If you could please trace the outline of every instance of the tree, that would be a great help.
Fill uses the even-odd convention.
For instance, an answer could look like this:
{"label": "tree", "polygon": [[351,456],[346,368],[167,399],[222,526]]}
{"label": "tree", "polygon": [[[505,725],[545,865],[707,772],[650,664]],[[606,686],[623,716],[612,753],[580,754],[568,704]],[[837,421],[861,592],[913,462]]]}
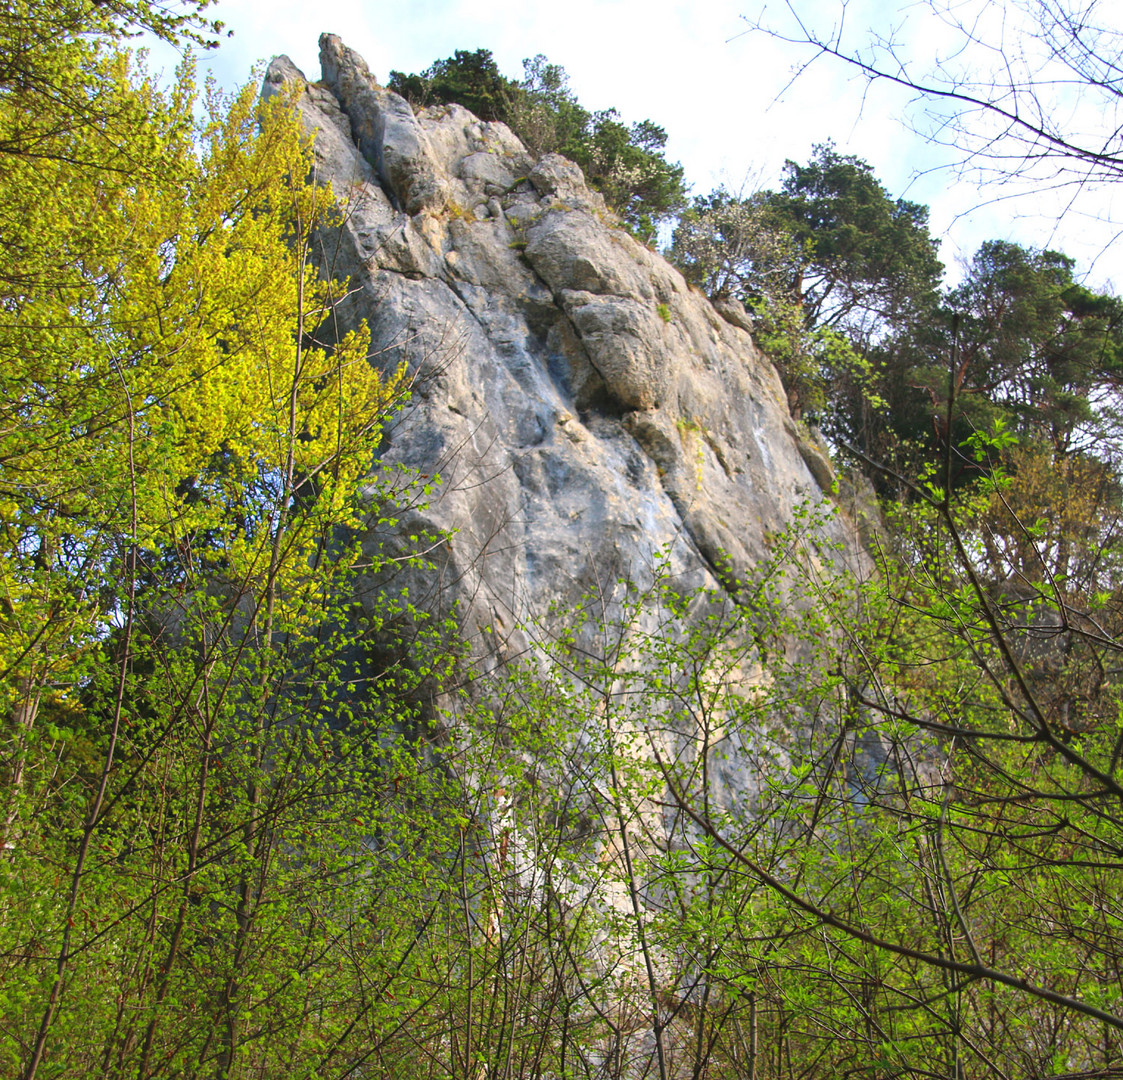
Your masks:
{"label": "tree", "polygon": [[[850,1069],[873,1076],[1115,1075],[1120,1065],[1123,997],[1114,898],[1119,889],[1119,700],[1107,683],[1079,692],[1085,674],[1114,662],[1116,641],[1053,597],[995,593],[978,576],[960,502],[935,483],[915,491],[915,558],[866,582],[846,577],[812,518],[777,540],[774,558],[743,586],[737,604],[720,591],[668,598],[678,585],[672,577],[637,596],[635,610],[603,637],[613,659],[607,671],[586,636],[564,664],[606,702],[597,710],[630,745],[618,751],[636,779],[620,789],[629,811],[631,855],[661,991],[651,1014],[672,1056],[687,1019],[708,1068],[733,1051],[741,1025],[740,1074],[833,1076]],[[752,791],[724,791],[725,777],[755,777]],[[638,613],[648,605],[679,616],[654,620]]]}
{"label": "tree", "polygon": [[830,434],[846,429],[851,398],[880,401],[871,356],[881,344],[928,315],[935,303],[942,266],[936,256],[937,243],[928,234],[926,208],[890,197],[866,163],[823,144],[806,167],[788,161],[780,191],[761,191],[743,200],[723,191],[697,199],[676,230],[672,255],[687,276],[718,297],[730,296],[746,304],[756,314],[755,338],[780,369],[793,413],[821,417]]}
{"label": "tree", "polygon": [[[661,764],[673,801],[712,844],[712,867],[732,867],[771,895],[788,943],[808,941],[794,956],[752,924],[745,937],[730,931],[725,977],[758,987],[761,969],[783,984],[784,1009],[830,1035],[827,1053],[842,1053],[854,1037],[854,1065],[904,1075],[1115,1074],[1120,1064],[1119,935],[1099,917],[1103,895],[1118,892],[1119,699],[1107,673],[1118,665],[1118,480],[1113,459],[1117,300],[1077,285],[1067,257],[996,241],[982,246],[962,286],[941,299],[929,288],[925,301],[865,346],[873,378],[859,389],[834,386],[834,434],[853,447],[863,467],[902,499],[887,537],[881,577],[836,607],[847,586],[802,578],[805,603],[826,605],[819,623],[836,656],[809,664],[789,643],[769,685],[803,684],[818,701],[789,737],[791,781],[780,772],[773,789],[781,798],[765,819],[793,844],[778,861],[768,832],[714,810],[705,785],[664,754]],[[794,178],[789,210],[823,232],[826,299],[852,283],[832,280],[833,198],[823,171]],[[854,279],[864,286],[862,246],[846,231]],[[890,406],[871,415],[857,409],[872,388]],[[880,281],[871,294],[875,320],[883,298]]]}
{"label": "tree", "polygon": [[581,105],[569,85],[568,76],[563,67],[549,62],[543,54],[523,60],[523,76],[518,85],[518,92],[512,94],[508,102],[506,120],[531,152],[538,155],[555,152],[570,156],[575,152],[591,121],[591,114]]}
{"label": "tree", "polygon": [[752,307],[764,299],[798,305],[802,298],[800,287],[807,259],[805,247],[773,208],[774,193],[762,191],[745,198],[735,196],[724,189],[719,189],[706,196],[697,196],[689,209],[684,212],[675,231],[670,255],[690,282],[701,288],[708,296],[718,299],[734,298]]}
{"label": "tree", "polygon": [[643,242],[651,244],[655,242],[659,223],[680,209],[686,200],[682,165],[668,163],[663,152],[668,137],[663,129],[649,120],[628,126],[621,122],[615,108],[593,113],[591,127],[571,149],[573,158],[583,169],[591,187],[603,194],[608,205],[620,215],[625,225]]}
{"label": "tree", "polygon": [[[1057,252],[1031,250],[1003,241],[986,242],[966,268],[964,282],[870,349],[868,356],[875,375],[866,386],[837,385],[833,435],[868,457],[911,475],[939,450],[946,421],[949,380],[947,358],[954,349],[957,368],[952,375],[959,401],[950,438],[959,445],[976,430],[990,430],[996,422],[1015,434],[1022,448],[1036,447],[1059,465],[1081,451],[1105,464],[1114,457],[1118,298],[1084,288],[1074,280],[1072,260]],[[980,466],[969,458],[957,464],[956,483],[971,482]],[[871,409],[863,397],[872,391],[885,405]],[[872,476],[887,493],[886,479]]]}
{"label": "tree", "polygon": [[[0,857],[4,1073],[137,1074],[315,1071],[360,1061],[415,1008],[355,988],[391,985],[418,944],[431,902],[416,880],[449,844],[444,827],[424,828],[411,804],[450,806],[430,757],[406,751],[417,717],[410,693],[432,670],[376,667],[372,657],[403,611],[355,609],[355,575],[378,572],[379,554],[356,541],[391,495],[365,482],[383,418],[400,397],[401,380],[374,372],[364,331],[323,349],[318,332],[346,286],[321,278],[309,264],[311,238],[337,214],[330,193],[309,183],[310,150],[288,102],[255,105],[252,89],[229,101],[212,95],[201,127],[189,70],[164,94],[103,40],[71,56],[107,114],[133,121],[112,133],[64,115],[40,140],[34,169],[22,153],[5,158],[2,204],[37,246],[5,247],[7,293],[0,314],[6,398],[0,444],[4,800]],[[399,905],[412,895],[418,922],[385,923],[372,941],[364,913],[388,890]],[[374,859],[371,838],[383,833],[418,860]],[[118,167],[93,167],[104,147]],[[18,127],[9,97],[3,119]]]}
{"label": "tree", "polygon": [[[933,1],[910,18],[931,20],[930,28],[903,21],[888,34],[873,34],[854,45],[849,26],[841,18],[828,29],[806,20],[795,5],[788,5],[786,23],[751,21],[750,28],[811,54],[801,71],[820,58],[838,60],[852,67],[874,87],[900,86],[924,107],[919,127],[932,141],[947,148],[964,170],[983,182],[1018,183],[1025,192],[1067,188],[1076,193],[1119,180],[1123,163],[1116,141],[1123,36],[1101,2],[1070,3],[1065,0],[1027,0],[1002,11],[984,4],[949,5]],[[927,62],[915,59],[928,41],[943,50]],[[905,47],[906,31],[919,29],[921,49]]]}
{"label": "tree", "polygon": [[926,208],[902,199],[893,200],[873,175],[870,165],[850,155],[840,155],[830,144],[816,147],[812,161],[805,167],[788,161],[780,193],[771,200],[774,213],[807,252],[807,263],[798,286],[808,324],[843,330],[858,344],[872,342],[924,311],[934,297],[943,269],[937,257],[938,242],[929,235]]}
{"label": "tree", "polygon": [[[213,47],[223,24],[203,17],[210,0],[191,0],[174,8],[139,0],[107,0],[98,4],[75,0],[49,5],[32,0],[13,6],[0,23],[0,166],[7,173],[12,201],[5,224],[5,268],[1,283],[15,272],[14,286],[29,280],[30,269],[21,264],[37,255],[34,241],[43,237],[25,235],[30,225],[27,195],[38,191],[34,176],[26,176],[27,186],[14,182],[14,171],[37,165],[48,168],[60,159],[105,172],[140,166],[140,160],[129,156],[129,138],[134,123],[143,118],[135,103],[117,93],[120,75],[113,68],[118,59],[109,44],[145,31],[166,42]],[[55,251],[41,254],[49,267]]]}
{"label": "tree", "polygon": [[[1045,443],[1059,456],[1091,447],[1106,448],[1114,443],[1112,410],[1104,397],[1120,383],[1123,308],[1117,296],[1095,293],[1074,280],[1074,260],[1052,250],[1032,251],[1007,242],[984,243],[968,267],[962,284],[948,296],[948,308],[960,314],[960,363],[963,370],[959,391],[964,409],[984,394],[1008,426],[1020,439]],[[985,427],[989,417],[978,417]]]}
{"label": "tree", "polygon": [[422,73],[410,75],[391,70],[387,87],[404,97],[417,109],[428,105],[454,102],[465,107],[482,119],[491,121],[504,119],[507,113],[508,102],[517,85],[501,75],[490,50],[481,48],[473,52],[458,49],[451,58],[436,61]]}
{"label": "tree", "polygon": [[[714,1009],[700,1028],[753,1024],[752,1058],[762,1070],[771,1052],[778,1072],[837,1075],[848,1067],[875,1075],[1114,1075],[1120,1066],[1123,997],[1114,898],[1120,889],[1120,740],[1118,691],[1104,675],[1118,664],[1117,601],[1104,595],[1076,600],[1045,573],[1026,586],[987,575],[975,529],[980,506],[996,516],[1008,484],[999,461],[1009,439],[999,430],[959,448],[945,440],[942,467],[919,482],[898,478],[912,496],[877,577],[849,579],[813,527],[777,539],[774,559],[741,588],[736,605],[718,594],[682,600],[683,621],[667,620],[641,643],[612,686],[668,792],[647,797],[684,815],[648,857],[705,904],[682,913],[679,943],[701,966]],[[959,454],[987,463],[973,491],[955,491],[951,481]],[[723,771],[758,778],[753,798],[721,792]],[[1041,561],[1049,553],[1031,529]]]}
{"label": "tree", "polygon": [[[13,1075],[343,1075],[372,1069],[394,1076],[516,1074],[593,1068],[588,1050],[612,1005],[608,986],[589,1008],[582,952],[605,924],[597,912],[560,908],[553,886],[523,875],[526,856],[503,830],[507,791],[526,789],[526,768],[483,737],[496,723],[487,712],[475,740],[442,734],[430,698],[460,673],[458,649],[402,597],[376,599],[358,583],[386,576],[390,562],[369,538],[388,531],[416,485],[385,467],[370,477],[383,419],[405,391],[400,376],[375,374],[364,330],[335,342],[325,328],[347,284],[322,278],[308,262],[312,242],[327,244],[340,215],[329,192],[308,182],[311,154],[289,102],[210,98],[201,127],[189,71],[164,95],[123,58],[106,56],[105,108],[134,119],[120,148],[137,169],[96,170],[97,126],[62,124],[48,173],[7,173],[37,186],[1,202],[35,213],[44,273],[0,308],[8,396],[0,449],[3,688],[5,693],[3,843],[0,853],[0,1071]],[[553,882],[569,874],[553,818],[546,815],[534,863]],[[58,209],[82,206],[80,223]]]}
{"label": "tree", "polygon": [[829,144],[816,147],[813,159],[805,166],[787,161],[784,181],[778,192],[762,191],[742,200],[723,190],[696,199],[691,212],[684,217],[672,251],[687,274],[714,295],[730,295],[750,304],[765,300],[798,304],[807,327],[842,330],[859,346],[887,335],[927,308],[935,297],[943,267],[936,257],[937,242],[928,233],[926,208],[903,200],[893,200],[873,175],[870,165],[854,157],[841,155]]}

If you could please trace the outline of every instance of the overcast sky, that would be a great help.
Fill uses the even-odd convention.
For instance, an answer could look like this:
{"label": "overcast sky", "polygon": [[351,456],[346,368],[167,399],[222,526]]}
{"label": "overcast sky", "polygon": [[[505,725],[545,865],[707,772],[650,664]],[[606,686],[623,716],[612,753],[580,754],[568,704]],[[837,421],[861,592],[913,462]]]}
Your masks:
{"label": "overcast sky", "polygon": [[[1053,246],[1075,257],[1091,284],[1123,283],[1123,241],[1112,244],[1116,230],[1098,218],[1110,213],[1111,192],[1083,192],[1058,229],[1055,222],[1071,195],[1042,195],[1009,201],[1010,187],[979,190],[945,167],[952,155],[925,142],[909,129],[920,120],[905,94],[881,83],[871,88],[843,65],[822,59],[792,83],[793,69],[808,56],[750,29],[745,17],[783,18],[783,0],[722,0],[701,4],[664,0],[515,0],[487,4],[472,0],[219,0],[213,11],[234,34],[206,63],[225,87],[244,83],[254,65],[284,52],[313,80],[319,76],[317,40],[322,30],[338,34],[363,56],[381,82],[392,68],[413,73],[459,49],[490,48],[505,75],[518,77],[524,58],[540,53],[564,67],[581,102],[591,109],[616,107],[628,123],[649,118],[667,129],[667,157],[681,162],[695,194],[719,186],[750,189],[778,184],[785,159],[807,162],[815,144],[832,139],[840,150],[866,159],[889,192],[927,205],[949,274],[986,239],[1001,238],[1038,246]],[[855,41],[901,24],[901,16],[884,2],[857,0],[848,6],[847,19]],[[917,55],[939,42],[940,26],[912,3],[903,41]],[[839,15],[835,0],[798,0],[800,15],[825,28]],[[175,57],[156,51],[152,66],[171,70]]]}

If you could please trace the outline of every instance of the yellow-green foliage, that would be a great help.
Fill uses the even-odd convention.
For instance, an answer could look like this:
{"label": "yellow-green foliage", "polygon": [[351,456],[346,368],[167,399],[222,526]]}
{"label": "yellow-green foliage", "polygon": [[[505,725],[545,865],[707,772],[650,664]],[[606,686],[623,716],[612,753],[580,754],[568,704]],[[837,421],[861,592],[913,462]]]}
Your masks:
{"label": "yellow-green foliage", "polygon": [[[340,725],[357,712],[340,657],[355,655],[354,614],[343,599],[361,553],[345,531],[365,523],[368,509],[360,487],[377,450],[381,424],[403,389],[400,375],[381,377],[369,363],[365,328],[322,346],[345,283],[325,280],[309,265],[311,238],[336,215],[331,191],[308,184],[312,150],[289,100],[258,104],[254,86],[231,98],[208,94],[198,122],[191,66],[164,93],[76,7],[56,10],[73,21],[27,56],[21,79],[0,79],[0,644],[0,955],[0,988],[0,1010],[24,1035],[0,1038],[0,1075],[88,1075],[118,1008],[130,1013],[115,1069],[153,1076],[155,1068],[234,1074],[241,1044],[262,1016],[309,1015],[299,987],[318,981],[285,931],[303,911],[299,846],[316,833],[347,860],[367,826],[308,825],[313,793],[369,790],[368,743],[322,733],[328,717]],[[46,9],[21,4],[0,31],[29,35]]]}
{"label": "yellow-green foliage", "polygon": [[[210,100],[200,129],[189,121],[195,103],[190,70],[163,96],[120,55],[104,63],[108,99],[137,125],[129,135],[140,175],[84,164],[102,157],[109,134],[84,128],[61,140],[56,158],[12,161],[3,181],[4,215],[21,218],[26,247],[5,247],[0,271],[9,302],[0,311],[0,357],[6,389],[0,411],[0,516],[0,591],[9,614],[0,624],[0,661],[8,675],[4,688],[62,681],[100,631],[124,544],[150,552],[214,529],[269,476],[282,512],[301,484],[315,483],[323,508],[345,522],[349,492],[369,465],[378,426],[399,384],[380,380],[366,361],[366,334],[352,335],[330,354],[309,344],[343,286],[321,280],[307,263],[309,232],[330,213],[331,194],[306,184],[309,147],[285,102],[259,106],[250,88],[231,101]],[[255,538],[227,536],[225,557],[242,575],[265,563],[263,530]],[[9,129],[19,118],[2,114],[0,124]]]}

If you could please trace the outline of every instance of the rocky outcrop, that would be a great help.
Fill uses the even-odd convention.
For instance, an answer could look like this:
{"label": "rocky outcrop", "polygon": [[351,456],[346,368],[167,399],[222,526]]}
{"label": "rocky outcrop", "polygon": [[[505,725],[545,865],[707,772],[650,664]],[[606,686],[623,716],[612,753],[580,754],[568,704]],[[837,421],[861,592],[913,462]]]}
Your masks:
{"label": "rocky outcrop", "polygon": [[776,370],[752,345],[744,312],[718,311],[669,264],[619,229],[576,165],[554,154],[535,159],[504,124],[484,122],[457,105],[418,111],[378,83],[358,56],[331,35],[321,37],[322,80],[311,84],[284,56],[270,64],[264,93],[295,85],[305,123],[314,134],[317,176],[330,182],[343,210],[342,224],[321,237],[323,267],[350,280],[350,293],[337,314],[341,332],[365,320],[371,328],[373,362],[390,369],[406,362],[414,380],[413,402],[389,429],[383,458],[438,478],[426,507],[401,512],[399,527],[409,536],[427,530],[446,536],[433,553],[440,570],[408,581],[411,597],[441,611],[455,610],[469,635],[486,631],[496,650],[522,647],[521,629],[596,587],[609,592],[619,576],[642,578],[662,559],[689,585],[732,583],[758,563],[801,502],[820,500],[831,469],[820,449],[800,443]]}

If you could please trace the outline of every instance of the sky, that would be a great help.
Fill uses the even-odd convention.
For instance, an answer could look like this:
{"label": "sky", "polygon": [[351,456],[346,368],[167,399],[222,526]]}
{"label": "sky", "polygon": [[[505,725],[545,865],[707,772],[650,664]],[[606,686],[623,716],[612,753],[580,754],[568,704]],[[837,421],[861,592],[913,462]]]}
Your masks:
{"label": "sky", "polygon": [[[882,83],[870,86],[844,64],[822,57],[794,78],[809,54],[750,28],[755,20],[791,25],[786,0],[709,0],[704,4],[664,0],[425,0],[220,0],[212,10],[233,35],[203,61],[224,88],[246,83],[254,67],[284,52],[313,80],[319,76],[317,39],[322,31],[335,33],[364,57],[376,78],[385,82],[391,69],[414,73],[460,49],[490,48],[503,74],[519,77],[523,59],[541,53],[565,68],[580,102],[591,110],[616,107],[626,122],[650,119],[668,131],[667,158],[682,163],[693,193],[703,195],[719,185],[746,192],[779,184],[785,160],[807,163],[816,144],[832,140],[840,151],[866,160],[891,195],[929,205],[931,229],[952,282],[984,239],[1010,239],[1028,246],[1051,247],[1077,258],[1077,272],[1095,287],[1123,286],[1123,196],[1113,216],[1111,189],[1054,192],[1037,187],[1021,194],[1011,184],[981,187],[952,168],[956,153],[922,138],[923,115],[905,92]],[[955,46],[945,27],[912,2],[898,12],[890,0],[851,0],[845,9],[847,39],[857,44],[874,34],[896,33],[906,55],[921,61]],[[800,18],[826,31],[836,24],[843,6],[835,0],[795,0]],[[169,49],[154,49],[150,66],[170,72],[177,58]],[[1007,17],[1012,9],[993,2],[985,10]],[[1066,100],[1063,106],[1077,110],[1082,102]]]}

